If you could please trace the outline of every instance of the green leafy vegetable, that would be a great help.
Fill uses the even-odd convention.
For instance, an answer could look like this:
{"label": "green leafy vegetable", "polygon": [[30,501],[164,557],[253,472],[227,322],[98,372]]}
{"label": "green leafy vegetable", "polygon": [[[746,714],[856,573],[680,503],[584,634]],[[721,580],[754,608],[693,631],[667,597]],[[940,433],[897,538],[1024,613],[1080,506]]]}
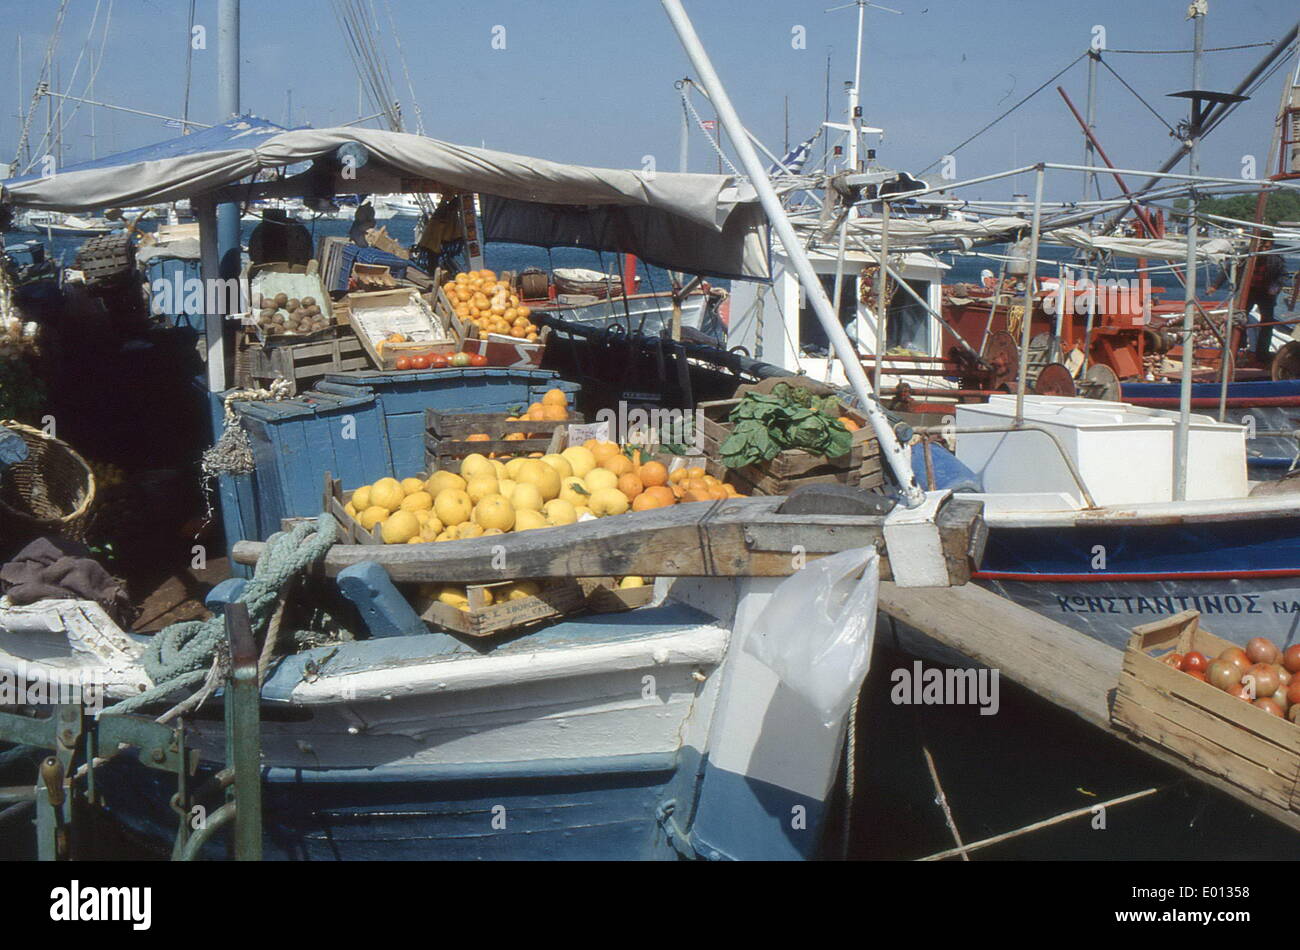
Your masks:
{"label": "green leafy vegetable", "polygon": [[835,396],[819,397],[806,389],[778,382],[770,395],[747,392],[730,414],[729,420],[735,428],[720,447],[721,462],[729,468],[734,469],[769,460],[785,449],[799,449],[833,458],[843,455],[852,449],[852,434],[838,421],[839,401]]}

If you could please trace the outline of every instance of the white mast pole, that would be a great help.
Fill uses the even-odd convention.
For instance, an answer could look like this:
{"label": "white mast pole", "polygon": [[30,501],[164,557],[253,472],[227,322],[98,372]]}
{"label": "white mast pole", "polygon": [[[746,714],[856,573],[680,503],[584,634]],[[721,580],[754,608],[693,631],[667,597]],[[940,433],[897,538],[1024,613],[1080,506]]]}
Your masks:
{"label": "white mast pole", "polygon": [[855,352],[788,218],[757,154],[745,133],[744,127],[691,22],[679,0],[660,0],[704,88],[708,93],[769,219],[806,291],[808,298],[836,354],[842,363],[853,391],[860,401],[898,484],[906,507],[913,508],[923,503],[925,496],[914,476],[908,450],[898,441],[884,412],[877,401]]}

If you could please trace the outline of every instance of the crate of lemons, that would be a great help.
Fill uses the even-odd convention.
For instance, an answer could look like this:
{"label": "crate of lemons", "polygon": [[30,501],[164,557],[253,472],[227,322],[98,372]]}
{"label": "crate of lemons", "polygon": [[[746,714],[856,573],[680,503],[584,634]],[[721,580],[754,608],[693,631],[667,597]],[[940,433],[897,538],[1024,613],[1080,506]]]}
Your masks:
{"label": "crate of lemons", "polygon": [[355,490],[343,509],[368,532],[377,531],[384,544],[411,544],[453,541],[574,524],[589,517],[599,518],[687,503],[741,497],[734,487],[706,474],[703,468],[683,467],[670,473],[664,462],[644,458],[638,448],[594,440],[537,458],[492,459],[474,452],[462,460],[459,474],[439,469],[425,478],[385,478]]}

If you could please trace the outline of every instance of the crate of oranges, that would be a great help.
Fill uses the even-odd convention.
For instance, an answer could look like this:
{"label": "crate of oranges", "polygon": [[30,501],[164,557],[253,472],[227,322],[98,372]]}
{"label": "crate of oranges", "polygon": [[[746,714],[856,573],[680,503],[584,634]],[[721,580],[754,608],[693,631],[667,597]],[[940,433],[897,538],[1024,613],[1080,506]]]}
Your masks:
{"label": "crate of oranges", "polygon": [[649,446],[633,444],[621,445],[612,441],[588,438],[580,445],[567,447],[568,430],[561,430],[552,446],[553,451],[558,448],[574,465],[575,474],[590,492],[613,488],[626,497],[627,511],[641,511],[693,502],[714,501],[732,497],[743,497],[736,487],[725,480],[726,471],[719,463],[701,456],[676,456]]}
{"label": "crate of oranges", "polygon": [[522,300],[510,281],[499,277],[491,270],[463,272],[437,289],[435,308],[449,319],[463,342],[463,351],[484,357],[490,366],[513,367],[540,367],[550,328],[540,328],[531,321],[532,311]]}
{"label": "crate of oranges", "polygon": [[554,435],[569,423],[583,423],[583,415],[569,408],[566,395],[561,389],[551,389],[536,403],[511,413],[475,412],[448,412],[426,409],[425,428],[426,465],[433,470],[458,471],[461,459],[476,452],[491,458],[525,455],[540,456],[557,449],[553,446]]}

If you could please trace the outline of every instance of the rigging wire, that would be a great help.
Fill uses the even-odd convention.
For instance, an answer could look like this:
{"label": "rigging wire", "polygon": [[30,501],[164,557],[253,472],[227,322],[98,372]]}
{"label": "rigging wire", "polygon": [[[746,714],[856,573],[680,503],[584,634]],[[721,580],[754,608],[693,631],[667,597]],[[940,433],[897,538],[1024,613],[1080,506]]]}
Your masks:
{"label": "rigging wire", "polygon": [[948,155],[952,155],[1000,122],[1058,79],[1088,55],[1091,50],[1085,50],[1076,58],[1012,106],[954,148],[949,150],[920,171],[917,175],[923,175],[932,168],[939,164]]}
{"label": "rigging wire", "polygon": [[401,66],[409,91],[411,103],[416,115],[416,133],[424,136],[425,130],[422,113],[415,91],[407,63],[400,40],[400,32],[396,27],[393,16],[390,0],[385,0],[386,11]]}
{"label": "rigging wire", "polygon": [[[1120,54],[1138,54],[1149,55],[1172,54],[1189,54],[1194,53],[1195,49],[1154,50],[1132,49],[1107,49],[1102,52]],[[1273,46],[1273,43],[1262,42],[1260,43],[1242,44],[1229,46],[1205,48],[1201,52],[1214,52],[1240,50]]]}
{"label": "rigging wire", "polygon": [[1097,56],[1098,61],[1144,106],[1154,115],[1159,122],[1164,125],[1171,135],[1177,136],[1178,134],[1175,128],[1159,114],[1157,110],[1145,99],[1121,76],[1107,63],[1103,57]]}
{"label": "rigging wire", "polygon": [[[55,24],[48,42],[40,73],[22,127],[11,168],[15,172],[19,168],[22,152],[26,149],[30,150],[29,137],[31,125],[44,90],[47,86],[51,72],[54,52],[60,38],[65,16],[70,0],[61,0],[60,6],[56,14]],[[30,170],[35,163],[30,161],[24,171]]]}

